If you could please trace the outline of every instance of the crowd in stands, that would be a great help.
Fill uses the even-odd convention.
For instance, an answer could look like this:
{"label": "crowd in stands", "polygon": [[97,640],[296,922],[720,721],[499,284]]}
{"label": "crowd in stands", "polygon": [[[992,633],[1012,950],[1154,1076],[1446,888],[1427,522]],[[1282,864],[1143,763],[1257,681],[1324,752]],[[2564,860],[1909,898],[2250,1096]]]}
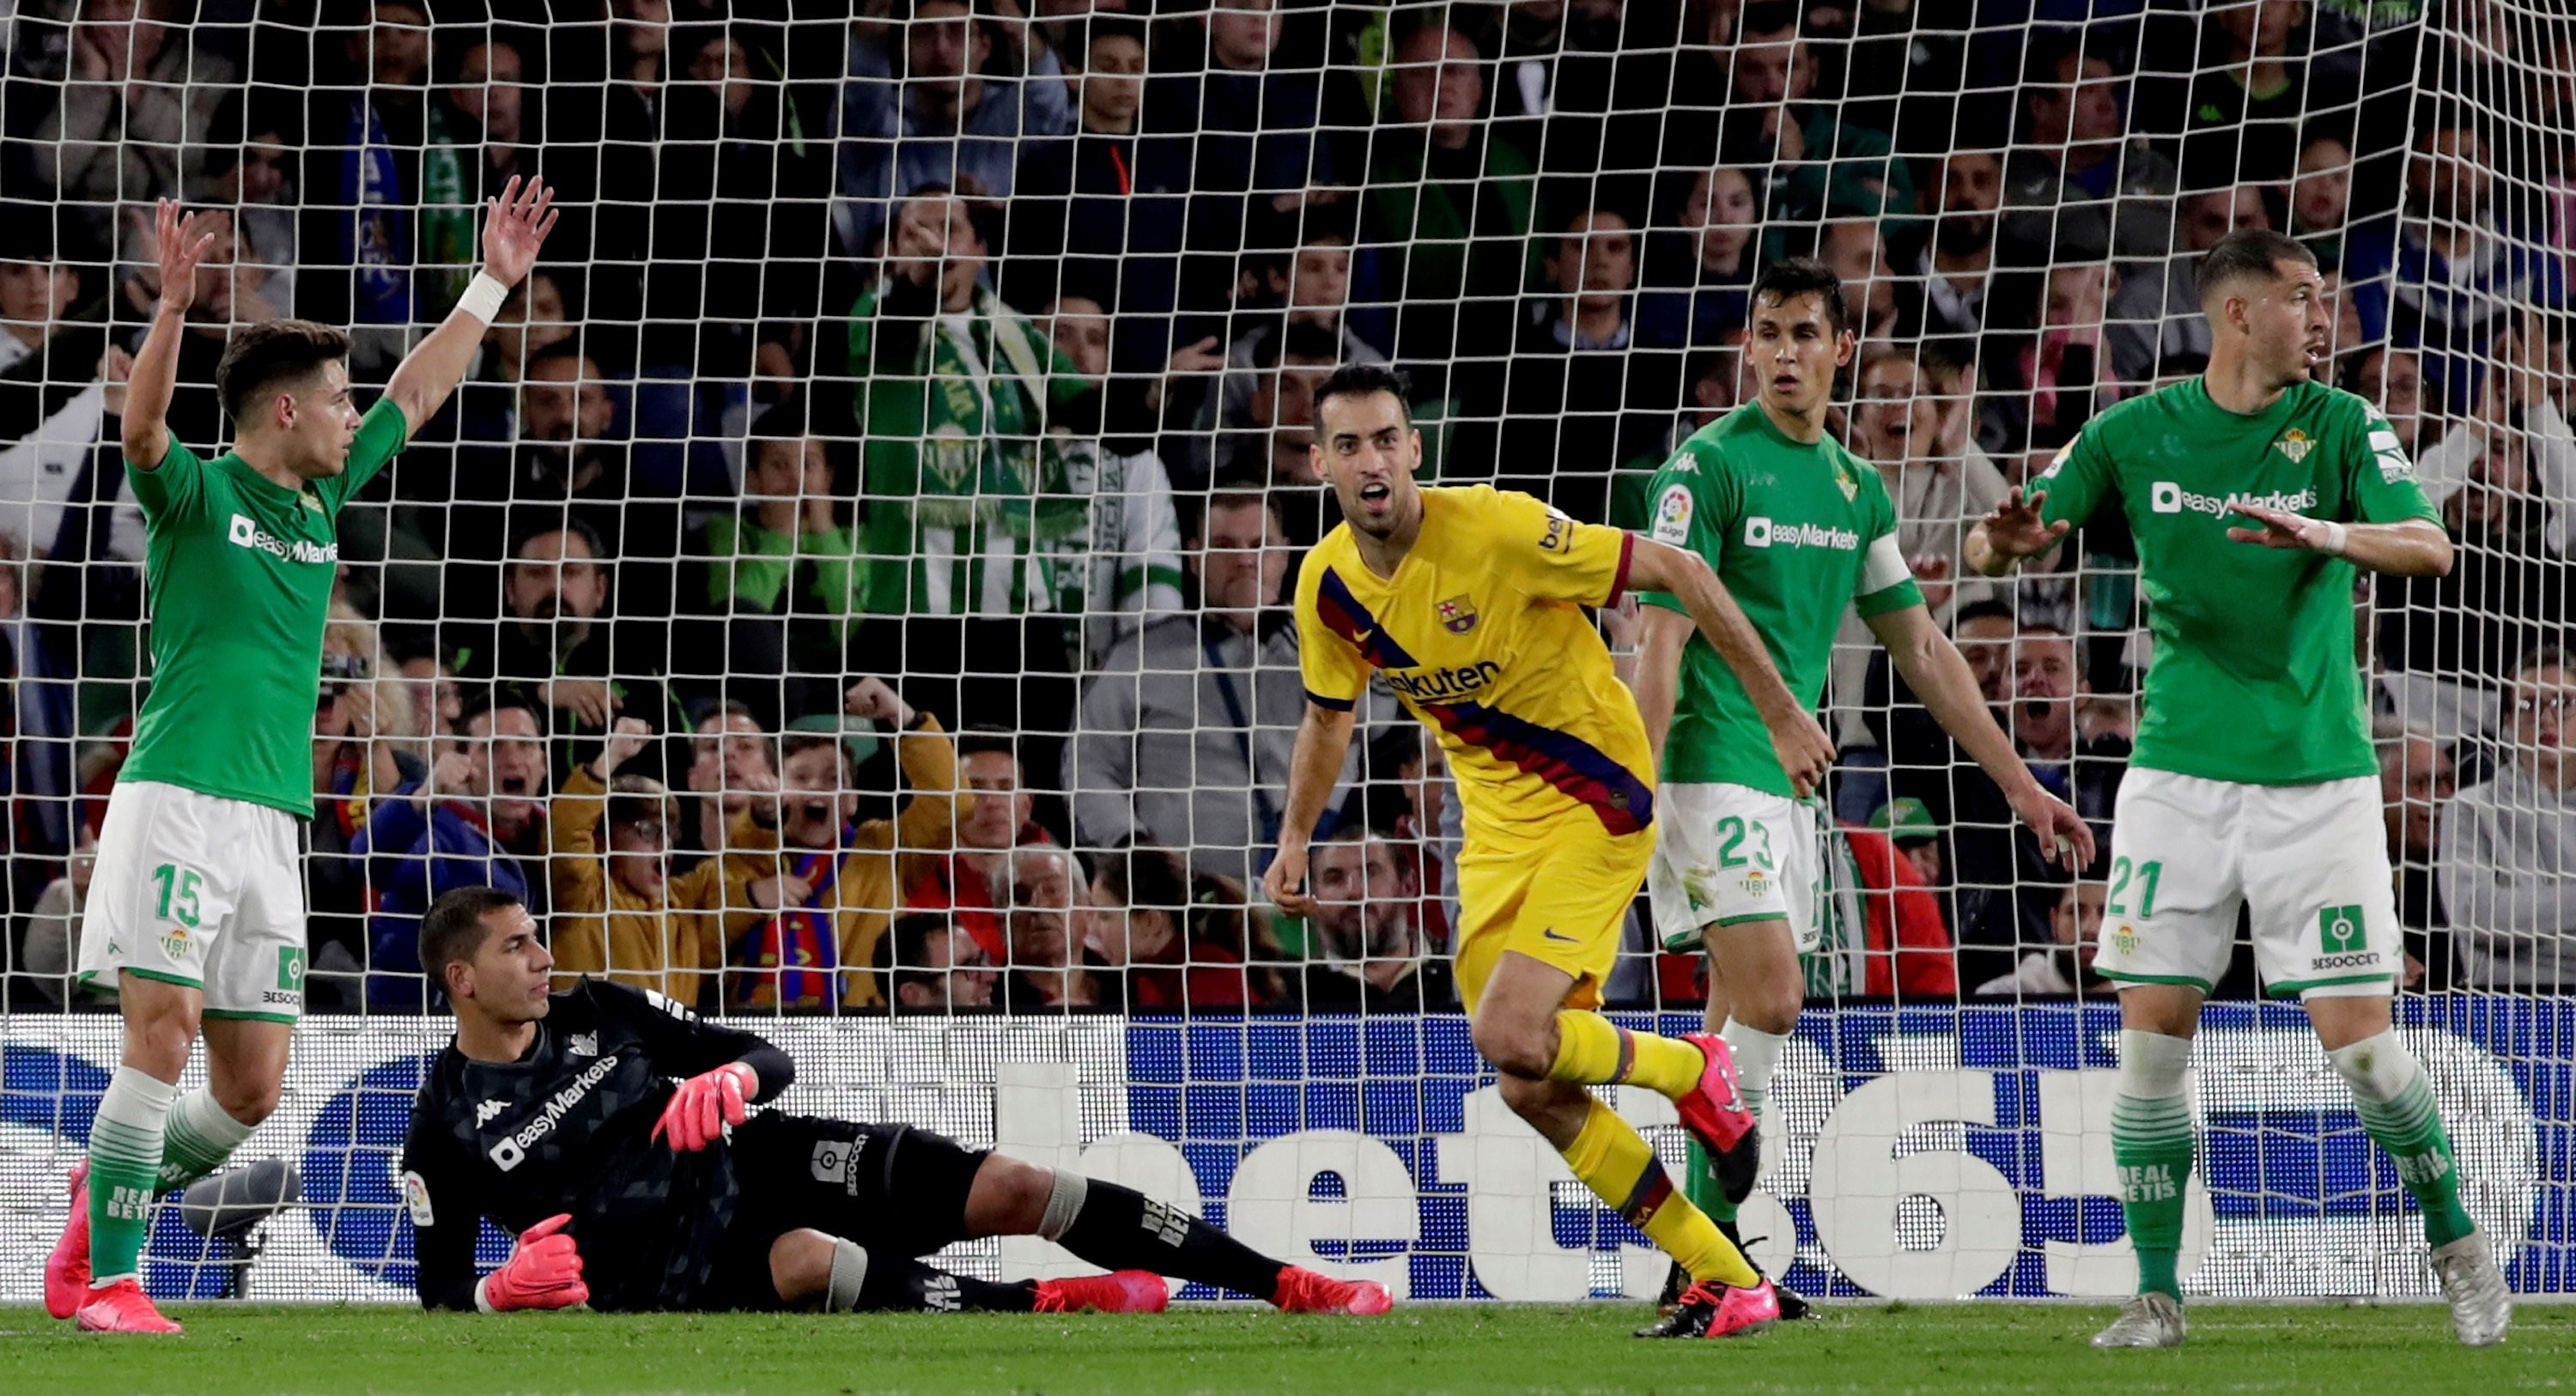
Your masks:
{"label": "crowd in stands", "polygon": [[[546,912],[557,962],[721,1011],[1400,1010],[1449,1007],[1457,808],[1438,747],[1378,693],[1311,862],[1324,912],[1300,922],[1259,903],[1303,694],[1286,602],[1300,554],[1338,520],[1311,462],[1316,384],[1341,363],[1391,361],[1411,374],[1429,479],[1527,488],[1577,518],[1643,527],[1646,480],[1680,439],[1746,401],[1746,287],[1765,260],[1810,252],[1838,270],[1860,337],[1839,430],[1888,481],[1915,576],[2033,769],[2105,830],[2135,733],[2146,647],[2133,543],[2109,514],[2006,582],[1964,568],[1965,530],[2110,404],[2199,371],[2210,343],[2190,286],[2193,259],[2232,228],[2277,228],[2317,251],[2335,299],[2330,379],[2378,403],[2462,548],[2454,572],[2357,595],[2415,988],[2576,987],[2576,765],[2562,770],[2571,472],[2566,281],[2576,39],[2567,22],[2486,0],[2227,0],[1970,7],[1938,0],[1484,0],[1339,6],[1258,0],[866,0],[857,19],[783,1],[17,0],[0,22],[0,768],[9,808],[0,1009],[96,1003],[67,976],[101,814],[144,682],[144,530],[116,448],[123,381],[153,297],[149,202],[177,195],[214,221],[170,428],[209,456],[226,438],[211,380],[229,326],[287,313],[354,328],[353,375],[375,383],[472,276],[478,204],[514,176],[543,175],[566,216],[453,402],[341,518],[342,573],[316,696],[309,1003],[317,1010],[420,1011],[416,917],[444,889],[488,882]],[[1818,996],[2100,995],[2088,946],[2121,897],[2106,868],[2055,870],[1854,625],[1834,675],[1836,895],[1809,983]],[[1701,971],[1637,926],[1611,1001],[1691,1003]]]}

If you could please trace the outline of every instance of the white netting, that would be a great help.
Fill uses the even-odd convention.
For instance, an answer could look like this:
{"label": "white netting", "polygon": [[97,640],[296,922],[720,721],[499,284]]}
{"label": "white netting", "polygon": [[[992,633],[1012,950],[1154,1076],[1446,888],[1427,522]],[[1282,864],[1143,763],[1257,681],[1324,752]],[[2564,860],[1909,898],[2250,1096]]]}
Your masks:
{"label": "white netting", "polygon": [[[1458,814],[1435,751],[1381,694],[1334,814],[1368,837],[1319,848],[1315,923],[1258,905],[1303,695],[1280,603],[1296,557],[1335,517],[1306,464],[1315,386],[1336,363],[1387,358],[1410,372],[1436,478],[1529,488],[1580,518],[1643,527],[1646,480],[1679,438],[1742,400],[1745,287],[1764,260],[1811,250],[1841,273],[1864,335],[1840,424],[1897,498],[1905,552],[2027,753],[2107,823],[2147,655],[2132,544],[2100,527],[2011,583],[1967,576],[1965,529],[2110,403],[2197,371],[2207,351],[2191,259],[2231,227],[2271,226],[2307,241],[2334,278],[2333,378],[2383,406],[2461,545],[2449,578],[2379,584],[2364,613],[2390,814],[2421,1027],[2465,1054],[2443,1097],[2502,1123],[2464,1161],[2499,1226],[2534,1215],[2533,1129],[2564,1144],[2568,1065],[2558,886],[2568,860],[2555,757],[2562,673],[2518,671],[2565,617],[2570,458],[2562,292],[2571,214],[2570,22],[2541,3],[1814,4],[1593,0],[1449,4],[967,5],[614,4],[580,19],[541,6],[20,0],[0,75],[0,530],[10,547],[7,915],[0,1023],[102,1006],[68,979],[94,830],[146,687],[142,521],[118,465],[115,387],[150,305],[149,201],[175,195],[225,221],[182,355],[173,434],[211,455],[227,435],[210,384],[227,325],[291,313],[353,330],[353,377],[377,386],[473,274],[479,200],[527,173],[556,184],[568,215],[453,401],[340,520],[345,577],[317,703],[308,1010],[418,1013],[414,917],[439,889],[489,879],[549,905],[557,955],[728,1012],[1186,1011],[1258,1061],[1215,1066],[1152,1036],[1126,1126],[1182,1144],[1213,1203],[1246,1143],[1327,1127],[1378,1135],[1313,1202],[1376,1225],[1391,1175],[1413,1230],[1352,1239],[1350,1256],[1407,1254],[1417,1292],[1465,1294],[1494,1234],[1543,1252],[1527,1218],[1460,1200],[1433,1138],[1483,1128],[1462,1031],[1445,968]],[[2074,1292],[2119,1231],[2103,1180],[2024,1157],[2087,1118],[2111,1020],[2072,945],[2099,915],[2008,828],[2003,803],[1896,686],[1854,622],[1834,667],[1835,811],[1852,844],[1836,939],[1819,957],[1779,1192],[1807,1279],[1895,1293]],[[2408,1224],[2348,1118],[2295,1093],[2206,1101],[2223,1288],[2409,1289],[2357,1259]],[[56,1138],[84,1136],[107,1038],[14,1028],[0,1104],[0,1286],[28,1280]],[[1807,1154],[1833,1123],[1984,1157],[2025,1233],[1967,1236],[1977,1186],[1837,1224],[1806,1189]],[[1993,1074],[1998,1095],[1927,1125],[1840,1080],[1896,1070]],[[1697,1016],[1695,961],[1657,954],[1639,918],[1609,1000]],[[2286,1021],[2238,1009],[2232,1049],[2291,1080],[2325,1079]],[[652,733],[615,774],[667,785],[579,801],[611,710]],[[1365,1012],[1365,1043],[1319,1026],[1220,1027],[1242,1008]],[[2563,1286],[2563,1221],[2551,1220],[2516,1283]],[[1617,1282],[1605,1248],[1592,1272],[1530,1263],[1526,1293]],[[893,738],[916,709],[961,739]],[[918,1070],[926,1122],[952,1072]],[[1836,1238],[1904,1236],[1873,1261]],[[1896,847],[1865,827],[1893,800]]]}

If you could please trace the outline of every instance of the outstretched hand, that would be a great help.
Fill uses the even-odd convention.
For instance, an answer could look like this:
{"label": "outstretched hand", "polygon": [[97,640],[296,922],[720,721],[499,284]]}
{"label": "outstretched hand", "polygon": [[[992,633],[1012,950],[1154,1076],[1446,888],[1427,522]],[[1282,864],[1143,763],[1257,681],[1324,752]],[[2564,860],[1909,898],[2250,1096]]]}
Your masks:
{"label": "outstretched hand", "polygon": [[2009,800],[2014,810],[2034,834],[2043,859],[2060,863],[2070,874],[2079,875],[2092,863],[2097,848],[2092,830],[2077,811],[2034,782]]}
{"label": "outstretched hand", "polygon": [[214,231],[199,232],[199,215],[183,212],[179,201],[165,198],[157,201],[152,228],[154,259],[157,263],[160,305],[167,309],[183,313],[193,305],[196,293],[196,271],[215,243]]}
{"label": "outstretched hand", "polygon": [[483,235],[484,271],[506,285],[516,286],[531,270],[542,244],[555,225],[560,213],[552,205],[553,192],[541,178],[511,177],[500,196],[486,201],[486,223]]}
{"label": "outstretched hand", "polygon": [[2070,521],[2045,522],[2041,513],[2046,497],[2045,490],[2027,493],[2020,487],[2015,487],[1980,523],[1988,543],[1998,554],[2018,559],[2037,556],[2052,547],[2071,530]]}
{"label": "outstretched hand", "polygon": [[2235,512],[2255,520],[2263,526],[2257,528],[2229,527],[2226,535],[2230,540],[2284,550],[2320,550],[2332,535],[2333,527],[2329,522],[2265,506],[2242,503],[2235,506]]}

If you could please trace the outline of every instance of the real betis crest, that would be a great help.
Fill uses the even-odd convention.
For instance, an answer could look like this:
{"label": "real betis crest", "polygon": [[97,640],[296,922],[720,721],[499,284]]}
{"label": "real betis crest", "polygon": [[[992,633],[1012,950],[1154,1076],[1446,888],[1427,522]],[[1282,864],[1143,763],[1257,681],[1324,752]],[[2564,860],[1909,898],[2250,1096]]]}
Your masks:
{"label": "real betis crest", "polygon": [[1846,468],[1837,465],[1837,482],[1847,502],[1855,501],[1858,488],[1857,481]]}
{"label": "real betis crest", "polygon": [[2294,464],[2302,463],[2316,442],[2301,429],[2293,427],[2282,434],[2274,443],[2275,447]]}
{"label": "real betis crest", "polygon": [[1462,635],[1472,631],[1477,624],[1478,616],[1469,597],[1463,594],[1437,603],[1436,610],[1441,622],[1450,633]]}

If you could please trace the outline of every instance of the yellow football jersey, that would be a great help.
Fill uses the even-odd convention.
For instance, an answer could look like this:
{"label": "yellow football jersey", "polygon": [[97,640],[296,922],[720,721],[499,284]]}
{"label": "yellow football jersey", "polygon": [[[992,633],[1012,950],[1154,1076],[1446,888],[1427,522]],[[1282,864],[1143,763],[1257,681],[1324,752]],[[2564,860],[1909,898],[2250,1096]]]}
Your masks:
{"label": "yellow football jersey", "polygon": [[1645,830],[1652,822],[1653,778],[1643,721],[1585,607],[1611,605],[1624,590],[1633,541],[1623,530],[1574,522],[1529,495],[1480,487],[1424,489],[1422,531],[1392,578],[1380,578],[1362,560],[1347,522],[1311,548],[1300,570],[1296,607],[1304,688],[1317,705],[1348,710],[1363,693],[1372,670],[1380,671],[1407,708],[1434,729],[1448,756],[1469,837],[1536,838],[1567,817],[1594,818],[1612,835]]}

